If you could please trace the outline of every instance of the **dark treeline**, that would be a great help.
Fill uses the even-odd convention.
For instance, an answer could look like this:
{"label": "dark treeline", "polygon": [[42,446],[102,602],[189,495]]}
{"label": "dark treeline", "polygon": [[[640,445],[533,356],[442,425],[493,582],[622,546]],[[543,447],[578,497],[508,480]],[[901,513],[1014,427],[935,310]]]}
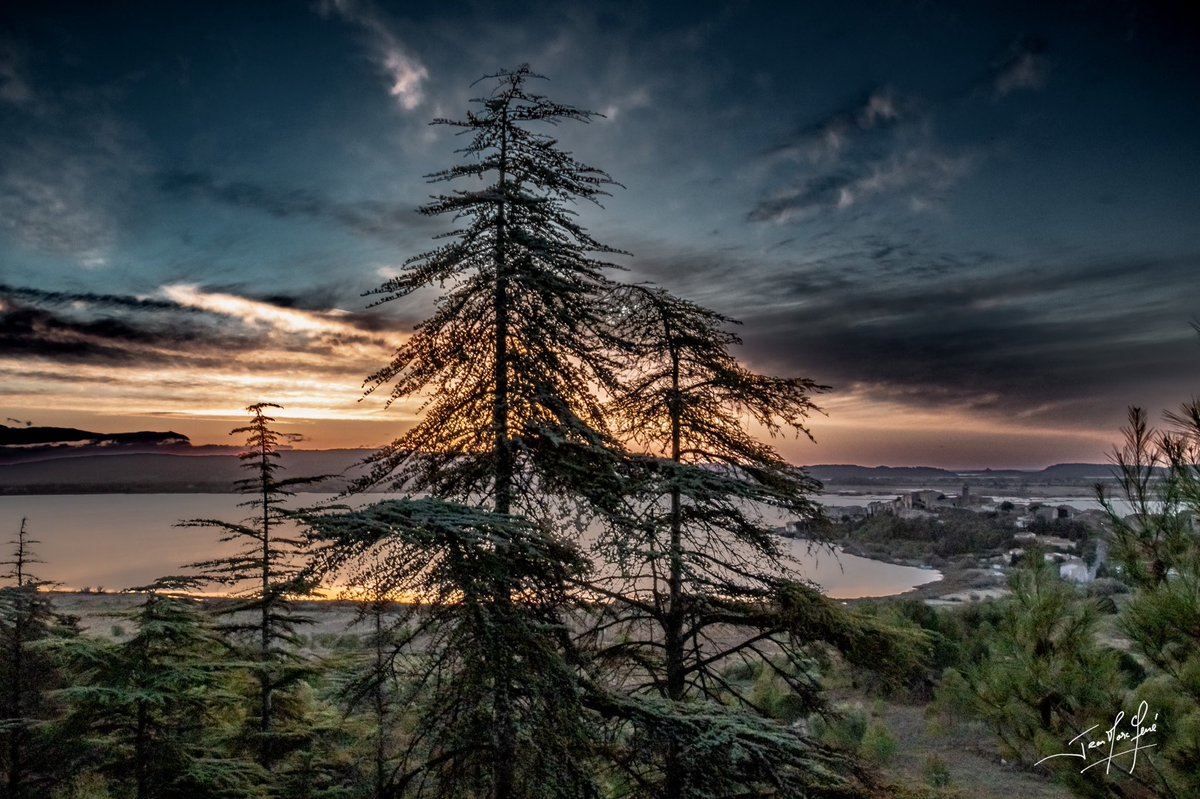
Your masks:
{"label": "dark treeline", "polygon": [[[242,547],[233,556],[192,564],[141,588],[118,636],[82,635],[77,621],[57,613],[34,570],[36,547],[23,524],[12,544],[8,582],[0,591],[0,753],[4,797],[495,797],[822,797],[949,796],[941,786],[900,785],[862,757],[862,735],[846,737],[826,680],[841,669],[880,693],[921,686],[990,724],[1014,753],[1028,761],[1067,740],[1104,702],[1146,696],[1164,710],[1156,766],[1111,794],[1098,770],[1071,787],[1099,795],[1197,795],[1200,555],[1187,511],[1200,511],[1197,413],[1179,417],[1180,433],[1155,437],[1137,416],[1122,462],[1125,491],[1142,502],[1136,521],[1118,523],[1113,546],[1132,592],[1122,617],[1132,652],[1125,660],[1097,640],[1094,608],[1034,560],[1013,579],[1013,598],[978,614],[985,639],[968,636],[969,625],[920,606],[852,607],[829,600],[793,573],[772,521],[782,515],[822,530],[816,482],[748,430],[804,436],[822,386],[811,380],[757,374],[735,360],[733,321],[658,287],[616,281],[618,250],[594,240],[575,217],[578,203],[597,203],[616,182],[558,147],[554,126],[594,116],[533,92],[537,77],[525,66],[491,76],[466,118],[434,120],[463,133],[462,161],[430,177],[451,187],[420,210],[449,219],[452,229],[373,293],[384,303],[432,289],[439,292],[433,312],[366,383],[391,399],[427,397],[416,426],[370,457],[352,493],[385,488],[401,497],[355,507],[293,508],[292,490],[315,478],[283,476],[270,402],[250,405],[243,455],[246,520],[184,519]],[[353,636],[320,655],[307,645],[296,600],[336,584],[361,601]],[[1002,542],[986,531],[962,529],[960,538],[986,551]],[[586,524],[602,531],[594,548],[582,548],[577,534]],[[235,598],[209,606],[193,593],[216,590]]]}

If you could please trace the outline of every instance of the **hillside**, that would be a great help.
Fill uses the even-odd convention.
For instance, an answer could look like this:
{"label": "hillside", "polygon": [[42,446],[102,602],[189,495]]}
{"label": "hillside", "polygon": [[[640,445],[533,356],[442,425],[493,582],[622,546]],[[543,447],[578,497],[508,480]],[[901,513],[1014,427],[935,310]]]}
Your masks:
{"label": "hillside", "polygon": [[[145,450],[134,445],[88,446],[39,452],[37,457],[6,457],[11,451],[0,445],[0,494],[113,493],[224,493],[232,490],[234,482],[243,476],[235,447],[194,447],[184,444],[148,444]],[[1007,490],[1028,485],[1091,487],[1098,481],[1112,479],[1111,466],[1103,464],[1059,464],[1040,470],[982,470],[959,472],[933,467],[869,467],[841,464],[811,466],[808,471],[828,488],[886,489],[912,487],[943,487],[957,491],[964,481],[981,490]],[[343,450],[283,450],[280,464],[288,476],[329,475],[337,476],[309,489],[324,492],[341,490],[359,469],[371,450],[351,449]],[[168,442],[171,434],[159,433],[157,440]]]}
{"label": "hillside", "polygon": [[1112,464],[1069,463],[1053,465],[1040,470],[984,469],[955,471],[934,467],[891,467],[887,466],[867,467],[852,465],[815,465],[808,468],[808,472],[828,486],[854,486],[858,487],[951,486],[956,489],[967,481],[974,487],[998,489],[1008,489],[1025,484],[1075,486],[1091,487],[1097,482],[1106,482],[1114,479]]}
{"label": "hillside", "polygon": [[[83,455],[0,465],[0,494],[115,493],[226,493],[233,490],[235,481],[246,475],[236,454],[188,455],[161,453],[119,453]],[[325,492],[338,491],[345,487],[356,466],[369,452],[362,450],[332,450],[328,451],[286,451],[281,453],[280,464],[286,476],[335,475],[332,479],[311,486],[309,490]]]}

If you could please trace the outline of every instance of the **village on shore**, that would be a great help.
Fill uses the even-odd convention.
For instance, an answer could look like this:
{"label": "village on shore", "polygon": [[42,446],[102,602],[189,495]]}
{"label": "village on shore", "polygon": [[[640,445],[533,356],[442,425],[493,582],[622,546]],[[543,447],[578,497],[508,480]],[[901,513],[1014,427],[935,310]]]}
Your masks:
{"label": "village on shore", "polygon": [[[861,504],[827,504],[824,528],[817,530],[811,522],[789,522],[776,530],[784,538],[825,539],[844,552],[899,564],[939,570],[943,578],[915,588],[906,594],[934,605],[950,605],[1006,596],[1009,575],[1031,552],[1056,565],[1063,580],[1083,586],[1117,575],[1121,567],[1108,561],[1108,534],[1113,522],[1108,512],[1095,506],[1097,501],[1077,490],[1033,491],[1028,493],[1079,494],[1079,497],[1033,497],[998,499],[972,491],[970,482],[964,481],[959,487],[902,489],[891,499],[871,499]],[[953,519],[962,520],[964,513],[973,514],[979,523],[989,525],[995,532],[992,545],[946,557],[914,557],[914,553],[873,542],[868,546],[857,533],[862,530],[890,524],[899,543],[906,529],[923,526],[946,527]],[[875,497],[889,492],[872,489],[869,494],[853,491],[838,491],[838,495],[848,500],[856,496]]]}

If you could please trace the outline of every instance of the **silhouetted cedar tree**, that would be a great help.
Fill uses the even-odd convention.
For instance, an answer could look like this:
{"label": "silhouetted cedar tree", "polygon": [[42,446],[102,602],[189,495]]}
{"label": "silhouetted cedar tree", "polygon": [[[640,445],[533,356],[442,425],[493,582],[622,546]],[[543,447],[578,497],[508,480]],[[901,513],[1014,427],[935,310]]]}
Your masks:
{"label": "silhouetted cedar tree", "polygon": [[[822,516],[811,495],[821,486],[746,429],[751,420],[770,436],[788,432],[809,437],[806,419],[818,410],[812,396],[826,388],[809,379],[765,376],[746,369],[730,353],[740,340],[728,330],[732,320],[657,288],[632,284],[614,292],[612,318],[630,352],[608,410],[622,438],[641,454],[630,455],[624,519],[613,513],[598,550],[610,568],[590,584],[609,603],[588,634],[594,638],[594,656],[609,669],[609,682],[627,692],[624,708],[638,697],[649,698],[645,710],[627,717],[637,728],[626,765],[650,796],[718,796],[740,784],[787,795],[842,795],[859,784],[856,767],[788,729],[753,718],[770,714],[732,674],[747,669],[774,672],[807,711],[822,707],[813,665],[822,645],[831,645],[852,662],[902,670],[919,658],[921,638],[867,615],[846,610],[791,574],[794,565],[775,530],[787,519],[819,529]],[[661,778],[648,777],[647,766],[661,768]],[[775,782],[785,772],[789,775],[786,791]],[[750,713],[729,714],[730,702]]]}
{"label": "silhouetted cedar tree", "polygon": [[78,636],[56,647],[74,675],[72,683],[55,693],[67,708],[68,726],[76,734],[75,747],[86,748],[86,770],[106,776],[110,788],[140,799],[258,796],[256,788],[265,779],[258,764],[235,756],[225,722],[241,699],[231,687],[232,665],[225,659],[226,649],[199,600],[149,586],[137,607],[116,616],[132,624],[132,635],[118,642],[98,636]]}
{"label": "silhouetted cedar tree", "polygon": [[253,662],[259,688],[256,702],[257,730],[254,735],[260,765],[268,766],[300,743],[301,736],[280,727],[275,711],[275,693],[302,680],[309,668],[297,655],[297,627],[312,620],[295,614],[289,600],[310,593],[313,583],[304,575],[304,539],[295,531],[301,515],[284,504],[294,495],[294,488],[320,482],[325,476],[278,478],[281,434],[271,426],[276,420],[266,412],[281,405],[262,402],[248,406],[250,424],[234,429],[231,434],[246,434],[245,449],[238,457],[251,476],[238,481],[237,491],[252,497],[239,506],[253,509],[254,515],[239,523],[216,519],[192,519],[179,522],[178,526],[215,528],[221,531],[221,542],[236,542],[242,549],[229,556],[188,565],[196,573],[167,579],[179,587],[196,589],[214,586],[233,591],[239,601],[221,606],[217,612],[226,618],[217,628],[237,640],[238,650]]}
{"label": "silhouetted cedar tree", "polygon": [[386,483],[398,489],[489,505],[497,512],[544,517],[546,496],[592,494],[597,476],[580,473],[582,467],[608,449],[604,418],[594,391],[616,388],[605,296],[613,285],[603,272],[612,267],[595,256],[619,252],[594,240],[576,221],[573,203],[597,201],[614,182],[603,171],[584,165],[559,147],[548,131],[563,120],[588,121],[594,114],[555,102],[530,91],[528,83],[538,77],[525,66],[489,77],[496,85],[463,120],[436,119],[433,123],[459,128],[472,138],[461,151],[465,162],[429,176],[432,183],[455,182],[466,187],[436,197],[420,209],[424,215],[449,215],[460,227],[442,236],[449,242],[406,261],[402,273],[375,290],[383,304],[435,285],[445,289],[432,316],[419,324],[388,365],[368,378],[369,392],[391,385],[389,401],[417,395],[427,396],[419,423],[370,459],[373,469],[362,484]]}
{"label": "silhouetted cedar tree", "polygon": [[[603,257],[618,252],[594,240],[576,220],[575,203],[596,203],[613,183],[606,173],[584,164],[560,147],[551,132],[562,121],[587,122],[594,114],[549,99],[531,89],[538,77],[525,65],[482,78],[491,89],[463,119],[435,119],[467,136],[462,162],[430,176],[431,182],[456,185],[420,209],[425,215],[450,217],[456,224],[441,246],[407,260],[401,273],[373,292],[385,303],[436,285],[444,290],[433,313],[368,381],[368,393],[390,386],[389,402],[414,395],[428,396],[416,425],[369,460],[371,470],[358,487],[385,485],[419,499],[395,500],[360,512],[322,530],[343,550],[371,557],[359,544],[405,553],[384,560],[398,591],[458,600],[429,614],[427,674],[414,684],[431,687],[409,761],[426,758],[397,779],[443,795],[516,796],[582,796],[592,792],[582,761],[591,738],[582,732],[570,668],[570,642],[558,617],[567,596],[556,580],[577,580],[581,559],[550,525],[584,506],[613,506],[620,463],[595,392],[616,389],[606,297],[612,286]],[[425,585],[408,568],[408,560],[437,565],[437,584]],[[345,560],[327,552],[326,566],[345,565]]]}
{"label": "silhouetted cedar tree", "polygon": [[47,644],[57,640],[73,638],[78,634],[76,619],[55,612],[51,599],[42,589],[50,584],[34,575],[31,567],[41,562],[32,547],[39,542],[30,537],[24,517],[15,539],[8,542],[12,547],[10,558],[0,562],[10,567],[5,584],[0,590],[0,724],[0,760],[3,796],[18,798],[47,795],[55,784],[70,773],[75,754],[68,746],[64,752],[58,736],[63,732],[55,722],[60,714],[51,694],[67,680],[59,660]]}

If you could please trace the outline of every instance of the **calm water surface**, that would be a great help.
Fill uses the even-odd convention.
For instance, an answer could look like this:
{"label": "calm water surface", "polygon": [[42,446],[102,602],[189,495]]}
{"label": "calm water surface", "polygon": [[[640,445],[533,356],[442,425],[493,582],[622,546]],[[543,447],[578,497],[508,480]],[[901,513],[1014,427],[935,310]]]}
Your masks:
{"label": "calm water surface", "polygon": [[[182,565],[231,553],[232,547],[219,541],[219,529],[174,526],[180,519],[211,518],[237,522],[249,514],[247,509],[237,507],[246,497],[220,494],[90,494],[62,495],[0,496],[0,542],[15,538],[22,516],[28,517],[27,530],[39,542],[34,548],[42,562],[32,572],[42,579],[55,581],[67,588],[102,587],[113,591],[145,584],[158,577],[179,572]],[[809,553],[801,542],[789,542],[799,563],[800,575],[817,582],[830,597],[845,598],[893,595],[941,578],[937,571],[893,565],[850,555],[825,551]],[[302,503],[318,501],[319,495],[300,495]]]}

